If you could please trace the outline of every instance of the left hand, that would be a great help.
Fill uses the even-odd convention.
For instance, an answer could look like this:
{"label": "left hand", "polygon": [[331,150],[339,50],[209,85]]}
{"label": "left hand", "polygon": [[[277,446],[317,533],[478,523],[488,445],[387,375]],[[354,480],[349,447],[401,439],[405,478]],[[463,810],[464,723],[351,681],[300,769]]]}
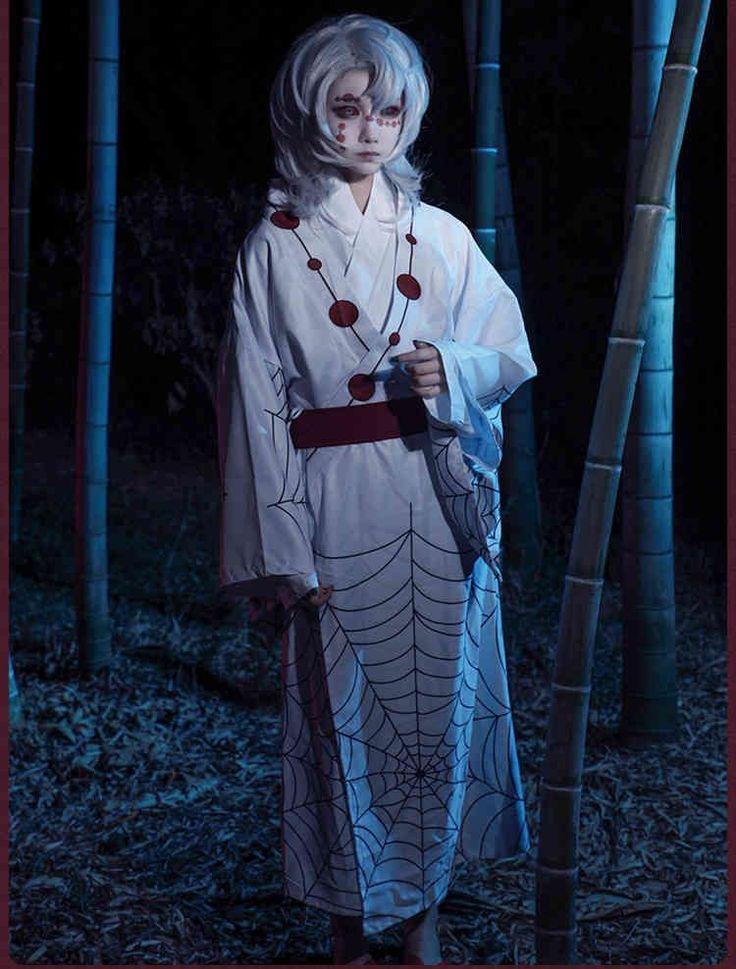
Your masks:
{"label": "left hand", "polygon": [[318,587],[312,590],[303,597],[301,601],[311,608],[315,610],[329,600],[334,590],[334,585],[324,586],[320,584]]}
{"label": "left hand", "polygon": [[436,396],[448,389],[441,356],[434,346],[414,339],[415,350],[397,355],[393,359],[397,362],[404,365],[406,370],[412,377],[412,390],[420,396],[428,398]]}

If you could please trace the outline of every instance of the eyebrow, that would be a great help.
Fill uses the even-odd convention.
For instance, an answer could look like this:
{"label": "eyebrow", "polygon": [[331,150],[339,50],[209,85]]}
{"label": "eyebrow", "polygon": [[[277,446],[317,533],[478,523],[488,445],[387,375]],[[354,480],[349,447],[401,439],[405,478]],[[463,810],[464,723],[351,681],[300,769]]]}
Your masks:
{"label": "eyebrow", "polygon": [[333,100],[336,101],[345,101],[349,102],[360,101],[359,97],[356,96],[350,93],[345,94],[340,96],[335,96]]}

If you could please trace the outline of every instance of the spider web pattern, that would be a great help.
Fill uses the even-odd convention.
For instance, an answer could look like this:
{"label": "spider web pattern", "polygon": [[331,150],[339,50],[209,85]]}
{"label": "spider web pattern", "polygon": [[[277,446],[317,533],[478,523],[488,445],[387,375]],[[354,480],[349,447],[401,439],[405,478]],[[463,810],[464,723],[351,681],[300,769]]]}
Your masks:
{"label": "spider web pattern", "polygon": [[480,394],[477,398],[479,404],[485,409],[489,409],[493,408],[495,412],[489,416],[493,419],[500,414],[500,405],[511,396],[514,391],[505,385],[501,385],[501,387],[493,390],[484,394]]}
{"label": "spider web pattern", "polygon": [[264,360],[273,387],[277,406],[273,409],[266,408],[266,413],[270,419],[270,432],[274,453],[277,457],[282,477],[282,481],[278,497],[268,504],[268,508],[276,508],[292,521],[305,541],[312,541],[305,528],[305,508],[307,504],[303,471],[303,464],[294,450],[289,433],[289,423],[291,419],[291,409],[288,402],[283,367],[268,360]]}
{"label": "spider web pattern", "polygon": [[493,571],[496,578],[500,580],[501,527],[500,494],[497,472],[481,473],[468,467],[464,459],[457,436],[431,424],[432,456],[438,488],[438,496],[451,520],[457,524],[461,534],[484,559]]}
{"label": "spider web pattern", "polygon": [[345,554],[315,553],[321,580],[335,582],[335,592],[318,617],[301,610],[295,615],[284,657],[282,844],[287,894],[341,914],[363,915],[366,932],[377,932],[444,897],[456,850],[468,857],[505,857],[527,849],[528,842],[500,633],[498,583],[489,568],[472,550],[459,549],[435,503],[416,510],[407,503],[404,524],[382,543]]}

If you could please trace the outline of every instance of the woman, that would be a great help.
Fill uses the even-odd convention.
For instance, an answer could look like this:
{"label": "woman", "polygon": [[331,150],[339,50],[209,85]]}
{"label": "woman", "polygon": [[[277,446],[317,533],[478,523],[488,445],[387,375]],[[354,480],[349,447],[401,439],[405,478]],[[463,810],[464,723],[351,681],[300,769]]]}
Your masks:
{"label": "woman", "polygon": [[294,43],[272,87],[271,114],[277,172],[264,216],[246,238],[236,262],[231,314],[221,346],[218,375],[218,426],[222,485],[221,583],[246,595],[278,596],[293,612],[283,653],[282,848],[286,894],[332,913],[335,963],[369,962],[364,935],[404,923],[403,963],[434,964],[442,961],[436,929],[437,905],[447,893],[454,857],[498,859],[530,850],[508,694],[498,596],[500,407],[516,387],[536,373],[516,300],[459,220],[419,199],[420,174],[407,158],[427,106],[428,84],[419,51],[404,33],[373,17],[350,15],[321,22]]}

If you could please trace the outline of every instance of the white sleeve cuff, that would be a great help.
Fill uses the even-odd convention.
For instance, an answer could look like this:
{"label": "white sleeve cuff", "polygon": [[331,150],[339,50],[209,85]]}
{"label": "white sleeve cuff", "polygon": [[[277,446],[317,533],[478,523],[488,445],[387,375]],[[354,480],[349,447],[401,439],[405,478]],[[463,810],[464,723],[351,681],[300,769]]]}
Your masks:
{"label": "white sleeve cuff", "polygon": [[447,390],[434,397],[424,399],[425,404],[431,415],[437,420],[451,426],[461,433],[470,423],[465,396],[458,375],[456,355],[451,348],[449,341],[435,341],[422,337],[423,341],[435,347],[441,358],[447,386]]}

